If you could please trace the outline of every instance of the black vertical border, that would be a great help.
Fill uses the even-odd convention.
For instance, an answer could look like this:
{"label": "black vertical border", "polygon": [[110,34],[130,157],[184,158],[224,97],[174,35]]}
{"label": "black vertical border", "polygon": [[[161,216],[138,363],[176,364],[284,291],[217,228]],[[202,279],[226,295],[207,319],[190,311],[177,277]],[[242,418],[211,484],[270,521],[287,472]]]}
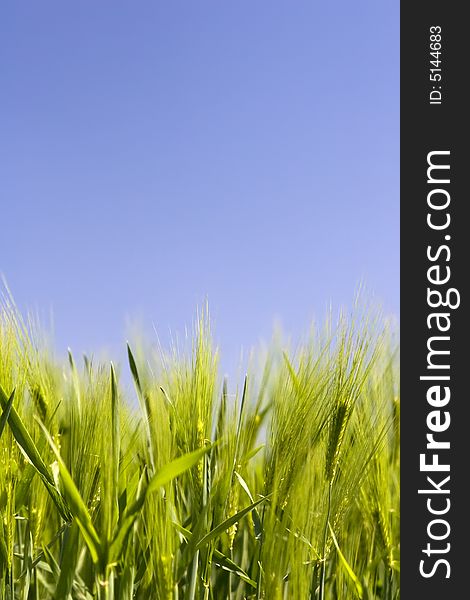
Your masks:
{"label": "black vertical border", "polygon": [[[468,561],[470,537],[469,517],[470,507],[470,434],[469,411],[470,397],[465,375],[470,372],[470,334],[468,324],[468,280],[470,276],[470,218],[466,219],[470,206],[470,193],[467,189],[469,126],[470,105],[465,92],[470,71],[470,28],[463,15],[465,2],[401,1],[400,75],[401,147],[400,167],[401,273],[401,420],[402,436],[401,469],[401,597],[405,600],[424,598],[428,600],[470,598],[468,579],[470,572]],[[434,311],[427,306],[427,270],[431,265],[426,256],[428,244],[435,248],[444,243],[444,234],[450,234],[451,261],[440,260],[441,266],[449,265],[451,270],[450,286],[458,289],[461,297],[460,308],[449,310],[451,321],[449,349],[450,373],[451,400],[445,410],[450,410],[451,426],[440,438],[450,440],[451,448],[440,453],[442,462],[446,456],[450,462],[450,510],[445,516],[451,528],[449,538],[440,542],[429,540],[426,527],[432,518],[426,507],[427,496],[418,494],[418,489],[426,488],[426,474],[419,471],[419,455],[426,450],[426,417],[431,408],[426,399],[426,391],[430,384],[419,379],[427,370],[427,341],[431,334],[426,322],[428,314]],[[446,232],[432,231],[426,224],[428,210],[427,153],[436,150],[450,150],[450,183],[446,188],[451,194],[451,224]],[[442,30],[441,66],[442,70],[442,105],[429,105],[429,95],[433,84],[430,80],[430,26],[440,26]],[[443,557],[450,563],[450,578],[446,578],[447,569],[441,564],[431,578],[423,578],[419,571],[420,560],[425,559],[428,571],[434,560]],[[422,551],[429,541],[438,549],[450,542],[450,551],[445,554],[435,554],[429,559]],[[435,473],[436,482],[443,479],[444,473]]]}

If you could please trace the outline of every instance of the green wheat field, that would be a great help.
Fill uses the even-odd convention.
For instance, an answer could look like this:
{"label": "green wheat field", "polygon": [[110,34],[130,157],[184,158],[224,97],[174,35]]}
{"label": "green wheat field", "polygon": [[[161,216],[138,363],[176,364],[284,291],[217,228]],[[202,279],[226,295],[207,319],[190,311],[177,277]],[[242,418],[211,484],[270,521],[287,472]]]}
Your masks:
{"label": "green wheat field", "polygon": [[224,381],[219,372],[217,353],[213,346],[207,309],[201,311],[183,349],[155,350],[143,343],[128,345],[128,364],[116,366],[69,354],[68,360],[58,361],[35,326],[21,316],[10,301],[3,301],[0,315],[0,600],[176,599],[363,600],[399,598],[399,383],[396,331],[373,311],[357,307],[312,329],[304,342],[293,348],[275,341],[262,361],[255,359],[240,382]]}

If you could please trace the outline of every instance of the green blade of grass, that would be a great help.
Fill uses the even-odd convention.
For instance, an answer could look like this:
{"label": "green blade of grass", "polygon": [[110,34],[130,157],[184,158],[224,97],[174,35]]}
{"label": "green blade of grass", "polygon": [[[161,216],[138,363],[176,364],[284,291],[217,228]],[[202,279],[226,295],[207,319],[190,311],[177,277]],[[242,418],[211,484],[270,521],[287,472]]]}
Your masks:
{"label": "green blade of grass", "polygon": [[101,530],[103,539],[106,539],[107,543],[111,543],[118,520],[119,510],[119,491],[118,487],[119,483],[120,447],[121,443],[120,436],[119,403],[119,397],[116,376],[113,364],[111,364],[109,386],[110,386],[109,401],[110,406],[108,408],[110,414],[111,436],[108,460],[103,461],[103,483],[101,507],[101,514],[102,526]]}
{"label": "green blade of grass", "polygon": [[143,392],[140,380],[136,363],[132,352],[128,343],[127,346],[127,350],[129,366],[131,371],[132,375],[139,397],[139,399],[143,399]]}
{"label": "green blade of grass", "polygon": [[117,494],[119,476],[120,440],[119,404],[116,376],[114,366],[115,365],[111,364],[111,398],[112,436],[111,441],[113,456],[113,480],[114,492]]}
{"label": "green blade of grass", "polygon": [[[112,365],[87,361],[84,369],[77,368],[72,359],[56,362],[32,322],[20,323],[0,300],[0,382],[5,389],[0,404],[0,597],[33,600],[180,598],[199,600],[255,598],[344,598],[362,600],[397,600],[400,592],[399,567],[400,550],[399,479],[400,444],[398,363],[387,350],[377,355],[377,337],[366,318],[340,315],[337,324],[328,320],[323,330],[314,328],[309,338],[283,359],[283,339],[275,339],[260,380],[257,360],[250,361],[244,381],[224,382],[221,399],[217,405],[219,372],[205,317],[199,321],[193,344],[189,338],[171,352],[153,352],[150,347],[127,349],[133,381],[126,387]],[[51,437],[69,473],[64,471],[49,444]],[[36,413],[49,434],[49,439],[34,421]],[[224,440],[217,445],[205,446],[209,439]],[[337,537],[330,536],[330,523]],[[184,454],[199,448],[194,456]]]}
{"label": "green blade of grass", "polygon": [[[52,548],[57,541],[65,533],[68,528],[70,524],[64,524],[54,535],[51,541],[47,545],[48,548]],[[35,568],[44,557],[44,547],[32,562],[32,567]],[[21,578],[25,576],[26,572],[24,569],[17,577]]]}
{"label": "green blade of grass", "polygon": [[75,518],[95,564],[99,563],[104,556],[101,542],[97,532],[92,522],[92,518],[73,480],[51,436],[43,424],[38,419],[38,422],[57,460],[59,466],[59,470],[63,484],[65,497],[70,507],[72,514]]}
{"label": "green blade of grass", "polygon": [[293,366],[292,365],[286,352],[284,350],[283,354],[283,358],[286,365],[294,388],[297,393],[301,394],[302,389],[301,386],[300,382]]}
{"label": "green blade of grass", "polygon": [[60,572],[54,596],[55,600],[67,600],[71,592],[77,564],[79,545],[79,528],[78,524],[75,520],[65,533],[63,540],[62,557],[60,568]]}
{"label": "green blade of grass", "polygon": [[248,452],[243,457],[241,461],[243,463],[247,463],[267,445],[265,444],[264,443],[252,449]]}
{"label": "green blade of grass", "polygon": [[196,465],[203,456],[210,451],[214,444],[208,444],[207,446],[181,456],[161,468],[151,479],[148,485],[147,492],[149,494],[163,486],[179,475],[183,473],[187,470]]}
{"label": "green blade of grass", "polygon": [[[258,540],[261,539],[262,533],[262,523],[260,517],[256,508],[253,508],[252,515],[255,534],[255,538]],[[235,470],[234,473],[243,489],[252,503],[254,503],[254,499],[252,494],[246,482],[240,474]]]}
{"label": "green blade of grass", "polygon": [[0,404],[2,405],[4,413],[8,410],[8,422],[13,435],[21,450],[31,464],[36,470],[40,476],[47,490],[58,510],[62,518],[67,521],[71,520],[71,515],[64,499],[56,486],[52,475],[25,426],[21,418],[10,401],[12,397],[8,401],[2,388],[0,386]]}
{"label": "green blade of grass", "polygon": [[207,534],[200,539],[195,545],[196,549],[200,549],[206,544],[215,539],[221,534],[223,533],[233,525],[243,518],[246,514],[250,512],[260,504],[266,500],[266,498],[262,498],[256,501],[225,520],[214,528]]}
{"label": "green blade of grass", "polygon": [[[2,434],[9,417],[10,412],[12,407],[15,393],[14,389],[7,402],[3,408],[2,414],[0,418],[0,438]],[[2,401],[2,405],[3,407],[3,403]]]}
{"label": "green blade of grass", "polygon": [[355,586],[358,597],[362,600],[363,598],[364,592],[362,584],[343,554],[340,548],[333,530],[330,524],[329,525],[330,532],[334,544],[340,558],[342,564],[345,570]]}
{"label": "green blade of grass", "polygon": [[162,487],[187,470],[196,465],[199,461],[214,445],[212,444],[177,458],[161,468],[152,478],[141,494],[125,513],[118,527],[117,533],[110,546],[110,560],[114,562],[121,554],[125,545],[125,541],[133,525],[140,513],[148,495]]}
{"label": "green blade of grass", "polygon": [[71,349],[69,347],[68,351],[68,355],[69,363],[72,375],[72,381],[79,414],[81,411],[81,406],[82,402],[81,395],[80,382],[78,373],[73,356]]}
{"label": "green blade of grass", "polygon": [[[35,444],[23,423],[19,415],[11,403],[8,421],[13,435],[28,459],[36,469],[50,485],[54,486],[54,481],[53,477],[40,454]],[[7,408],[9,400],[0,386],[0,400],[3,410]]]}
{"label": "green blade of grass", "polygon": [[132,527],[139,516],[146,499],[146,494],[144,490],[128,509],[124,511],[124,513],[118,524],[116,533],[109,547],[109,558],[110,562],[116,562],[123,553],[125,549],[127,537]]}
{"label": "green blade of grass", "polygon": [[[214,549],[213,555],[217,564],[227,570],[231,571],[252,587],[256,589],[257,583],[250,578],[244,569],[237,564],[218,549]],[[175,522],[172,523],[180,533],[189,541],[192,537],[192,532]]]}

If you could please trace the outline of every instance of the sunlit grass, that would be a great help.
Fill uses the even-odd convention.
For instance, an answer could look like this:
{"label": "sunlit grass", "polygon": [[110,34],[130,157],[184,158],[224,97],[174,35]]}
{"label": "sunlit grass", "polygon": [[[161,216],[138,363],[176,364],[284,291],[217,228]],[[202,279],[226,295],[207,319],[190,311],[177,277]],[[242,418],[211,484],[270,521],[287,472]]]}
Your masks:
{"label": "sunlit grass", "polygon": [[399,597],[399,398],[397,362],[390,333],[380,319],[356,308],[351,316],[331,319],[295,352],[273,346],[263,372],[250,372],[238,386],[219,379],[217,354],[212,345],[207,312],[203,311],[196,325],[190,353],[155,354],[142,347],[128,348],[129,364],[138,402],[124,396],[114,366],[76,360],[70,355],[66,365],[58,363],[8,302],[0,314],[0,599],[10,599],[232,599],[395,599]]}

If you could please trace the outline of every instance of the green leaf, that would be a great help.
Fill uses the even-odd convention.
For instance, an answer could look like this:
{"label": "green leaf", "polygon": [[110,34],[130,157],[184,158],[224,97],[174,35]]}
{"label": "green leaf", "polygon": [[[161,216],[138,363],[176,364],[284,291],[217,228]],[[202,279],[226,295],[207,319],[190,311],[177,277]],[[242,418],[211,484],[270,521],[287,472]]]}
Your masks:
{"label": "green leaf", "polygon": [[151,493],[167,483],[190,468],[196,465],[199,461],[213,446],[212,444],[186,454],[172,461],[160,469],[151,479],[148,485],[147,493]]}
{"label": "green leaf", "polygon": [[151,479],[146,487],[136,500],[124,514],[119,524],[117,533],[110,547],[110,558],[111,562],[117,561],[124,547],[127,536],[135,521],[138,517],[146,499],[147,495],[155,491],[169,482],[173,479],[198,463],[199,461],[214,445],[207,445],[205,447],[177,458],[161,468]]}
{"label": "green leaf", "polygon": [[[116,533],[110,545],[109,552],[109,560],[111,563],[115,562],[119,559],[125,548],[126,540],[129,533],[136,520],[139,516],[142,508],[145,502],[146,494],[146,488],[130,506],[124,513],[118,524]],[[145,472],[141,476],[139,486],[142,484]]]}
{"label": "green leaf", "polygon": [[238,522],[241,518],[251,511],[257,506],[266,500],[266,498],[261,498],[261,499],[251,504],[227,519],[218,525],[207,534],[200,539],[195,546],[197,550],[199,549],[212,540],[217,537],[231,527],[234,523]]}
{"label": "green leaf", "polygon": [[[225,569],[234,573],[241,579],[250,585],[251,587],[256,588],[257,584],[254,580],[250,579],[247,573],[238,565],[232,560],[217,549],[213,549],[214,562]],[[189,541],[192,537],[192,532],[175,522],[173,523],[180,533]]]}
{"label": "green leaf", "polygon": [[60,574],[58,579],[54,597],[57,600],[68,600],[69,596],[71,592],[77,565],[78,560],[79,542],[79,529],[78,522],[74,521],[65,533],[63,538],[62,555],[60,567]]}
{"label": "green leaf", "polygon": [[300,382],[294,368],[291,363],[286,352],[284,350],[283,355],[283,357],[289,373],[291,379],[295,390],[297,393],[301,393],[301,391],[302,391]]}
{"label": "green leaf", "polygon": [[245,455],[242,459],[242,463],[246,463],[248,462],[265,447],[265,444],[261,444],[248,452]]}
{"label": "green leaf", "polygon": [[[11,403],[9,410],[10,411],[8,419],[11,431],[17,442],[29,460],[43,477],[50,485],[54,486],[54,481],[53,477],[41,456],[34,442],[28,432],[21,419]],[[6,396],[2,388],[0,386],[0,402],[4,411],[8,406],[9,400]]]}
{"label": "green leaf", "polygon": [[[262,533],[262,524],[257,510],[254,507],[252,514],[253,522],[255,533],[255,537],[257,540],[261,539]],[[240,484],[249,498],[252,503],[254,502],[254,499],[245,480],[243,478],[238,472],[234,471],[234,475],[235,474]]]}
{"label": "green leaf", "polygon": [[111,362],[111,437],[111,441],[113,453],[113,462],[115,471],[114,474],[114,485],[117,487],[119,472],[119,459],[121,438],[119,434],[120,433],[119,426],[119,398],[116,379],[116,374],[114,370],[114,366]]}
{"label": "green leaf", "polygon": [[113,485],[115,486],[115,490],[117,491],[119,471],[120,445],[120,434],[119,411],[119,400],[115,370],[113,364],[111,364],[111,405],[112,427],[112,444],[114,473],[113,474]]}
{"label": "green leaf", "polygon": [[214,549],[214,561],[222,567],[232,572],[252,587],[256,589],[257,585],[256,581],[252,580],[244,570],[233,561],[217,549]]}
{"label": "green leaf", "polygon": [[[0,438],[2,434],[5,426],[8,420],[9,416],[12,406],[14,398],[15,392],[15,390],[13,390],[3,410],[2,414],[0,418]],[[2,404],[3,406],[3,401]]]}
{"label": "green leaf", "polygon": [[9,410],[8,421],[11,430],[21,450],[39,474],[45,486],[63,519],[67,521],[71,520],[71,514],[62,496],[56,486],[52,474],[41,456],[37,447],[29,434],[20,417],[12,404],[7,398],[3,390],[0,385],[0,403],[3,407],[3,411]]}
{"label": "green leaf", "polygon": [[109,455],[106,461],[104,461],[102,468],[103,469],[100,512],[102,523],[101,531],[103,540],[104,538],[109,544],[113,538],[119,515],[119,490],[120,440],[119,399],[115,370],[113,364],[111,364],[110,373],[110,415],[111,443],[108,451]]}
{"label": "green leaf", "polygon": [[[51,551],[47,545],[42,545],[42,553],[46,563],[49,567],[54,578],[58,579],[60,575],[60,568]],[[42,562],[38,560],[37,565],[38,565]],[[56,599],[57,600],[57,596]]]}
{"label": "green leaf", "polygon": [[71,369],[73,386],[77,403],[78,411],[80,414],[81,410],[81,403],[82,403],[81,399],[80,380],[71,349],[68,347],[68,354],[69,364]]}
{"label": "green leaf", "polygon": [[127,344],[127,348],[128,358],[130,368],[133,378],[136,387],[140,398],[142,398],[143,394],[139,376],[135,360],[131,350],[129,344]]}
{"label": "green leaf", "polygon": [[343,554],[340,549],[336,538],[332,528],[329,523],[329,527],[332,538],[342,564],[355,586],[358,597],[362,600],[364,594],[363,587],[359,579],[351,567]]}
{"label": "green leaf", "polygon": [[[69,524],[68,523],[61,526],[60,528],[55,534],[47,545],[48,549],[52,548],[56,542],[68,528]],[[45,558],[44,546],[43,548],[32,562],[31,567],[34,568]],[[19,575],[18,578],[20,579],[26,575],[27,571],[25,568]]]}
{"label": "green leaf", "polygon": [[65,497],[76,520],[81,532],[90,552],[92,559],[95,564],[99,563],[103,556],[102,546],[97,532],[92,522],[91,516],[62,458],[49,433],[41,421],[37,420],[41,427],[48,442],[56,457],[63,485]]}

